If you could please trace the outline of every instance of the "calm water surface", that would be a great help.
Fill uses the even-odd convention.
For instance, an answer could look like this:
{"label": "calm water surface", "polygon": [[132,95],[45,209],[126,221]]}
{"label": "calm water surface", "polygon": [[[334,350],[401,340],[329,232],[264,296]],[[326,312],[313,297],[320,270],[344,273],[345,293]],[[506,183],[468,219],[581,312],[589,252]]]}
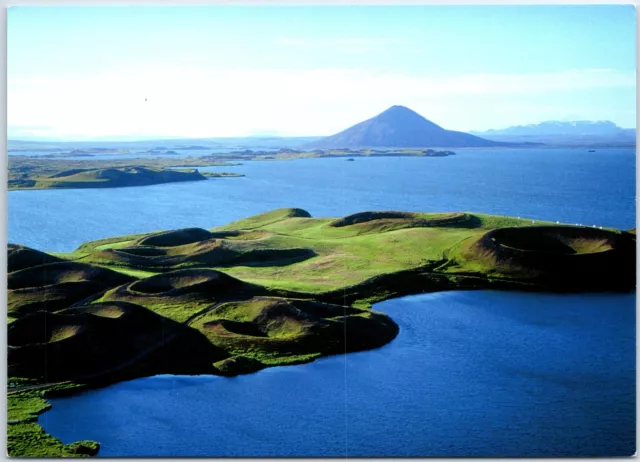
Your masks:
{"label": "calm water surface", "polygon": [[306,365],[273,368],[230,379],[215,377],[158,376],[122,383],[69,398],[51,400],[54,408],[38,418],[46,430],[67,443],[83,438],[102,442],[101,456],[560,456],[631,455],[635,449],[635,295],[547,295],[484,291],[480,292],[451,292],[414,296],[379,303],[375,308],[389,314],[400,326],[400,335],[381,349],[323,359]]}
{"label": "calm water surface", "polygon": [[447,211],[471,211],[565,222],[628,228],[635,227],[635,150],[608,149],[590,153],[581,149],[542,149],[538,150],[460,150],[456,156],[440,158],[356,158],[356,162],[347,162],[343,159],[318,159],[247,162],[243,166],[201,169],[244,173],[246,177],[130,188],[69,190],[11,191],[8,196],[8,241],[50,251],[71,251],[85,241],[119,235],[185,227],[208,228],[279,207],[302,207],[315,216],[338,216],[368,210]]}

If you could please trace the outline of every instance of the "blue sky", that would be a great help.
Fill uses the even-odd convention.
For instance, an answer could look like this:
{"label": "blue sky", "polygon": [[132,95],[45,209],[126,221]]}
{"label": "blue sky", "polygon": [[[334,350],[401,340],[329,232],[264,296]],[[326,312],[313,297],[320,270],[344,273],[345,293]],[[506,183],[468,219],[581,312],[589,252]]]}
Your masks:
{"label": "blue sky", "polygon": [[551,120],[611,120],[625,127],[635,126],[635,10],[630,6],[422,6],[257,7],[253,6],[154,7],[10,7],[8,27],[8,117],[10,138],[23,135],[76,139],[98,136],[162,136],[327,135],[370,117],[395,104],[404,104],[444,127],[459,130],[480,130]]}

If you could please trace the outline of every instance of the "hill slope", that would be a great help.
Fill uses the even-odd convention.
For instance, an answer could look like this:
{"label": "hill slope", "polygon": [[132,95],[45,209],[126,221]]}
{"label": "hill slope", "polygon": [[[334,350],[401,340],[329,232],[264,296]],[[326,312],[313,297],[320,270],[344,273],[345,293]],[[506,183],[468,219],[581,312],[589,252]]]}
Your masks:
{"label": "hill slope", "polygon": [[508,146],[508,144],[484,139],[476,136],[461,132],[446,130],[413,111],[403,106],[393,106],[372,118],[355,125],[341,132],[314,142],[308,145],[309,147],[326,148],[401,147],[479,147]]}

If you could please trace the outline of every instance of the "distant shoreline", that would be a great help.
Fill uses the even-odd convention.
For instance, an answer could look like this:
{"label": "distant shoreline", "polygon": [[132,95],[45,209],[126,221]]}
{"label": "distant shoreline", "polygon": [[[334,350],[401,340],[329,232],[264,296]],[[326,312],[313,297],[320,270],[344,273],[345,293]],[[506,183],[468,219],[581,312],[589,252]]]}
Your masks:
{"label": "distant shoreline", "polygon": [[[401,149],[418,150],[422,149],[445,150],[520,150],[543,149],[636,149],[636,144],[610,145],[553,145],[546,144],[537,146],[506,146],[484,147],[455,147],[438,146],[430,148],[403,148]],[[112,156],[115,160],[120,155],[136,155],[134,154],[146,155],[153,159],[153,154],[160,155],[174,155],[176,154],[137,152],[105,153],[96,152],[71,155],[71,153],[58,153],[64,149],[21,149],[8,149],[8,155],[27,155],[15,153],[41,153],[53,156],[47,158],[57,158],[56,154],[65,154],[66,157],[86,157],[89,159],[95,156],[103,156],[107,155]],[[232,150],[242,148],[229,148],[228,152],[215,153],[209,155],[215,155],[238,154]],[[259,151],[265,149],[273,149],[266,147],[248,147],[245,149]],[[226,149],[218,147],[209,147],[201,149],[205,151]],[[173,148],[180,151],[180,148]],[[372,148],[375,149],[384,149],[382,148]],[[307,151],[298,151],[301,152],[309,152]]]}

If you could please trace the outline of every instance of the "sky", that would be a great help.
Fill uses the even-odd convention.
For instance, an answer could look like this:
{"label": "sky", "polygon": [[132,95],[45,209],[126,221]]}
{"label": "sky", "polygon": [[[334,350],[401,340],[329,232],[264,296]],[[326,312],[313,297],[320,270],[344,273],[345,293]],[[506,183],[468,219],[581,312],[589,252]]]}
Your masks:
{"label": "sky", "polygon": [[8,138],[79,140],[112,136],[140,137],[313,136],[333,134],[396,105],[404,105],[445,128],[460,131],[493,129],[552,120],[610,120],[625,128],[636,127],[635,10],[631,5],[461,6],[320,6],[76,7],[10,7],[8,13]]}

